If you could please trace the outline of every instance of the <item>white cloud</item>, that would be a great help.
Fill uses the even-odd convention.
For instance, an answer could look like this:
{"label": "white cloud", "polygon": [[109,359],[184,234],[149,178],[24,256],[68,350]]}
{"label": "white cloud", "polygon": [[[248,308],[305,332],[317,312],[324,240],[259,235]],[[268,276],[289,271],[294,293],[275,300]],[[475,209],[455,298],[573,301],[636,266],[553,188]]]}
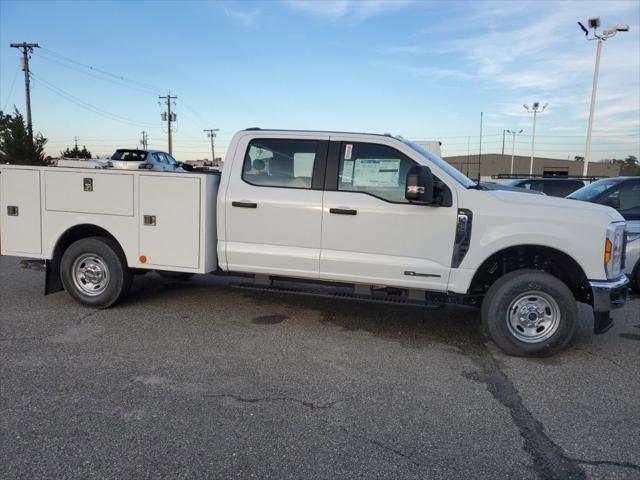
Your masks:
{"label": "white cloud", "polygon": [[404,64],[396,62],[376,61],[370,61],[371,66],[387,69],[391,69],[411,74],[422,77],[427,77],[439,79],[445,78],[463,80],[469,80],[473,78],[473,75],[465,71],[447,68],[437,68],[425,66],[416,66]]}
{"label": "white cloud", "polygon": [[237,22],[246,27],[249,27],[255,24],[255,22],[261,13],[260,9],[255,7],[253,8],[237,8],[226,5],[223,5],[222,8],[227,17]]}
{"label": "white cloud", "polygon": [[355,23],[384,12],[403,8],[414,2],[414,0],[284,0],[284,4],[297,11],[327,20],[346,20]]}

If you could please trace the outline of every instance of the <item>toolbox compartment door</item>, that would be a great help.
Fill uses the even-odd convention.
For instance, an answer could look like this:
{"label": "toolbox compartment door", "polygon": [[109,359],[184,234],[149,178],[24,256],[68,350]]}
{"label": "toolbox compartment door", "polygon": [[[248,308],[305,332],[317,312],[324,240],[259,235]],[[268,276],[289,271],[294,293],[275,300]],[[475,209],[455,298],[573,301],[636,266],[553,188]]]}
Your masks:
{"label": "toolbox compartment door", "polygon": [[99,170],[89,170],[81,172],[59,171],[46,170],[45,175],[46,207],[47,211],[53,211],[122,216],[134,216],[134,174],[112,173],[104,173]]}
{"label": "toolbox compartment door", "polygon": [[41,230],[41,200],[40,171],[31,169],[7,169],[2,170],[0,177],[0,245],[2,254],[9,254],[40,255],[42,251]]}
{"label": "toolbox compartment door", "polygon": [[195,176],[191,178],[165,174],[153,174],[151,175],[140,175],[140,244],[139,255],[146,257],[146,267],[175,267],[191,269],[198,269],[200,256],[200,237],[201,179]]}

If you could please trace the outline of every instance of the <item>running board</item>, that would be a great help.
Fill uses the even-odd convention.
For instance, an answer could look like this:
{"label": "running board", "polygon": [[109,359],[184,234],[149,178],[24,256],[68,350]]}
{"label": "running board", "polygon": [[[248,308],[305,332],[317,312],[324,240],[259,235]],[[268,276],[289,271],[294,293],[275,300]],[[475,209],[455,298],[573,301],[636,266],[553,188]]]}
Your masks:
{"label": "running board", "polygon": [[305,288],[302,286],[279,286],[250,283],[231,283],[231,287],[247,290],[309,296],[325,298],[350,300],[355,301],[399,305],[417,306],[422,308],[435,309],[443,308],[447,302],[445,293],[441,296],[443,301],[428,300],[424,291],[420,291],[423,299],[418,299],[415,294],[411,294],[403,296],[390,294],[372,290],[372,294],[360,293],[365,289],[361,288],[355,288],[350,292],[344,287],[335,290],[328,287],[320,289],[316,288]]}

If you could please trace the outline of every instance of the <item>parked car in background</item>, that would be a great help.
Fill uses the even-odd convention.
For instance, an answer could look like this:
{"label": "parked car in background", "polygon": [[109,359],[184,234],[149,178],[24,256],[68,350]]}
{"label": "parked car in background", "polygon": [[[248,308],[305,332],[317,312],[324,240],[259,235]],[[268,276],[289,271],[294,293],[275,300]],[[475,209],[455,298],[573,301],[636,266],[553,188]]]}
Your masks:
{"label": "parked car in background", "polygon": [[636,292],[640,292],[640,177],[619,177],[599,180],[570,194],[566,198],[591,202],[609,206],[617,210],[625,219],[627,224],[626,231],[627,236],[625,272],[632,282],[632,287]]}
{"label": "parked car in background", "polygon": [[187,172],[169,153],[155,150],[125,149],[118,149],[111,157],[109,161],[108,167],[118,169],[146,169],[156,171]]}
{"label": "parked car in background", "polygon": [[549,196],[564,197],[573,192],[585,186],[584,181],[578,179],[562,178],[525,178],[523,179],[517,179],[508,183],[509,186],[539,191]]}
{"label": "parked car in background", "polygon": [[512,191],[522,193],[527,193],[531,194],[544,195],[542,191],[527,189],[521,187],[517,187],[506,184],[497,183],[491,182],[485,182],[481,181],[479,186],[483,189],[488,190],[497,190]]}

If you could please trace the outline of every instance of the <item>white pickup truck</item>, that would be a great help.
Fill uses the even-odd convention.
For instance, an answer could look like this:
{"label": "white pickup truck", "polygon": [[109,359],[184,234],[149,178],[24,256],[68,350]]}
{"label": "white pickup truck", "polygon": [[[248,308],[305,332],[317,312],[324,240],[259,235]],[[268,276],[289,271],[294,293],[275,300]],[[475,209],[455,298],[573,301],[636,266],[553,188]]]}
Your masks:
{"label": "white pickup truck", "polygon": [[439,158],[407,140],[389,135],[249,129],[236,133],[229,147],[221,174],[81,169],[0,165],[0,254],[46,259],[46,294],[64,289],[82,304],[105,308],[124,297],[137,270],[152,269],[187,276],[198,273],[235,274],[253,288],[303,292],[399,304],[426,305],[457,303],[481,307],[482,323],[499,348],[512,355],[550,355],[567,346],[577,325],[577,301],[593,306],[596,334],[611,327],[610,311],[625,304],[629,281],[622,272],[625,221],[614,209],[605,206],[509,191],[483,189]]}

